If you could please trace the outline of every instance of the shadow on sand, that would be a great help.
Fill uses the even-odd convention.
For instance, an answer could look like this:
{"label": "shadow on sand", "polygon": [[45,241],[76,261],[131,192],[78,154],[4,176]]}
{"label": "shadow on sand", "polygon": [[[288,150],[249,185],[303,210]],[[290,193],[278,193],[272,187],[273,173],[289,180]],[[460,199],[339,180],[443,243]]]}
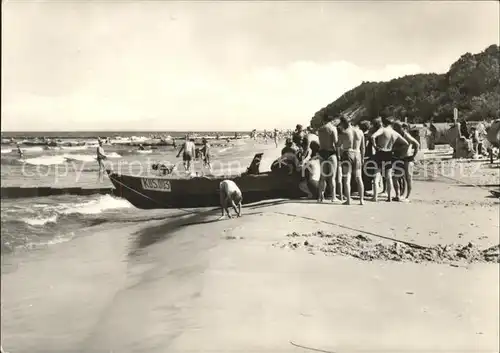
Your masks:
{"label": "shadow on sand", "polygon": [[[157,225],[146,227],[132,234],[134,241],[128,256],[135,256],[138,251],[156,243],[169,239],[175,232],[183,227],[204,224],[219,222],[218,218],[222,209],[218,208],[211,209],[197,212],[195,211],[185,211],[192,214],[180,214],[165,216],[163,218],[149,219],[147,220],[166,220]],[[267,201],[244,205],[243,210],[243,216],[260,214],[263,212],[246,212],[249,210],[259,209],[285,203],[290,203],[296,200],[292,200],[281,199],[277,200]],[[211,217],[217,217],[215,219]]]}
{"label": "shadow on sand", "polygon": [[[196,212],[197,211],[184,211],[192,214],[181,214],[171,215],[161,218],[147,220],[166,220],[158,225],[146,227],[132,234],[134,242],[128,256],[137,255],[138,251],[156,243],[167,240],[178,230],[184,227],[189,226],[220,222],[219,218],[221,210],[219,207],[213,209]],[[242,216],[258,215],[264,213],[260,211],[252,212],[251,211],[283,204],[303,203],[310,204],[319,204],[316,200],[306,199],[293,200],[285,199],[276,199],[278,200],[261,201],[243,206]],[[322,205],[332,205],[332,203],[324,201]]]}
{"label": "shadow on sand", "polygon": [[216,209],[209,210],[185,216],[181,215],[178,215],[174,218],[170,217],[164,222],[158,225],[146,227],[132,234],[135,240],[129,255],[131,256],[136,255],[137,251],[144,248],[161,241],[167,240],[174,232],[187,225],[202,224],[206,222],[208,223],[215,221],[213,220],[206,221],[208,217],[213,216],[220,211]]}

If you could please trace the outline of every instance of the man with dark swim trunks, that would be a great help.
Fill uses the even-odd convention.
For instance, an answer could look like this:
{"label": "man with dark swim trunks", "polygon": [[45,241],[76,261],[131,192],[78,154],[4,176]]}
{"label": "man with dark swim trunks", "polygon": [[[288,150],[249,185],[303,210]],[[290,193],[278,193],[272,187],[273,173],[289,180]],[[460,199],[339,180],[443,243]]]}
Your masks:
{"label": "man with dark swim trunks", "polygon": [[[407,146],[409,145],[408,141],[398,133],[392,129],[390,120],[386,118],[382,118],[382,126],[372,135],[370,139],[375,150],[374,160],[377,166],[377,170],[374,183],[374,195],[373,199],[376,203],[378,200],[378,182],[382,174],[386,180],[386,189],[388,196],[387,202],[391,202],[391,194],[393,185],[392,178],[393,148],[395,143],[397,142]],[[376,119],[376,123],[380,123],[380,118]]]}
{"label": "man with dark swim trunks", "polygon": [[102,172],[105,168],[103,161],[106,159],[107,159],[107,157],[104,152],[104,150],[102,146],[103,145],[103,141],[99,138],[98,140],[98,144],[97,151],[96,150],[97,155],[96,157],[99,167],[99,172],[102,173]]}
{"label": "man with dark swim trunks", "polygon": [[[413,167],[415,158],[419,151],[420,145],[416,139],[408,132],[409,128],[408,124],[403,124],[399,121],[393,122],[393,129],[409,142],[409,145],[396,145],[394,149],[393,177],[393,181],[396,193],[395,201],[402,201],[404,190],[406,185],[406,199],[408,201],[412,190],[413,172]],[[398,185],[404,186],[399,189]]]}
{"label": "man with dark swim trunks", "polygon": [[360,197],[360,204],[364,205],[364,186],[362,178],[362,168],[365,151],[365,146],[364,135],[362,131],[352,126],[346,117],[341,117],[339,125],[339,147],[340,163],[342,172],[343,186],[346,194],[347,200],[344,204],[349,206],[351,202],[351,175],[354,173],[357,184]]}
{"label": "man with dark swim trunks", "polygon": [[177,159],[179,157],[182,152],[183,154],[183,164],[186,171],[191,171],[191,162],[194,157],[196,153],[195,143],[191,140],[190,140],[188,135],[186,135],[185,140],[179,151],[177,155]]}
{"label": "man with dark swim trunks", "polygon": [[[337,149],[338,138],[337,129],[332,121],[332,117],[325,114],[323,117],[323,126],[319,128],[318,133],[320,148],[318,152],[318,156],[321,164],[321,170],[318,197],[318,202],[322,202],[324,200],[324,196],[326,185],[330,186],[332,192],[331,201],[334,202],[338,202],[336,194],[336,190],[338,162]],[[342,186],[340,183],[340,193],[342,196]]]}
{"label": "man with dark swim trunks", "polygon": [[203,163],[203,167],[208,167],[209,170],[211,170],[211,164],[210,160],[211,160],[210,146],[206,138],[202,138],[202,142],[203,146],[200,151],[202,156]]}

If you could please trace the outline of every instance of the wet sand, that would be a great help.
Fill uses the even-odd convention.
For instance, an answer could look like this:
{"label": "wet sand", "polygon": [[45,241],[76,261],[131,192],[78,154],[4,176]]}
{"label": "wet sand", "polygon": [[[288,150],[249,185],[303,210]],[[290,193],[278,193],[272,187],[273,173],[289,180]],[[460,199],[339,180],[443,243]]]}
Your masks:
{"label": "wet sand", "polygon": [[[465,245],[472,242],[482,249],[498,244],[498,199],[489,198],[485,190],[452,185],[442,182],[416,182],[413,202],[409,204],[385,203],[345,206],[302,201],[246,207],[242,218],[216,222],[219,210],[193,215],[180,212],[177,217],[137,224],[111,224],[93,228],[93,233],[64,244],[30,253],[15,263],[2,275],[2,336],[4,349],[9,352],[303,352],[311,351],[291,344],[338,352],[367,351],[499,351],[499,266],[494,263],[474,263],[456,267],[446,264],[385,261],[366,261],[346,256],[334,256],[273,246],[277,243],[287,241],[287,234],[321,231],[355,236],[366,231],[422,245],[459,243]],[[317,218],[312,221],[301,217]]]}

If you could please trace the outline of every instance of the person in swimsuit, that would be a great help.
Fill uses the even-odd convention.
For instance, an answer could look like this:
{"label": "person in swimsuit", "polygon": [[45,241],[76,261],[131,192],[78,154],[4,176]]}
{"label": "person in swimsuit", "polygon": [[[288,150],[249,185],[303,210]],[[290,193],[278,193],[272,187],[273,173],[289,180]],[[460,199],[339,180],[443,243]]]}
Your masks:
{"label": "person in swimsuit", "polygon": [[300,148],[303,146],[303,141],[304,135],[303,126],[297,123],[296,128],[292,134],[292,140],[294,144]]}
{"label": "person in swimsuit", "polygon": [[210,150],[210,146],[208,143],[206,138],[202,138],[203,147],[202,147],[200,151],[202,155],[203,165],[203,167],[208,167],[209,170],[211,170],[211,165],[210,161],[211,157]]}
{"label": "person in swimsuit", "polygon": [[223,180],[219,185],[220,201],[222,212],[222,216],[218,219],[220,220],[224,219],[226,214],[228,218],[232,218],[229,212],[230,205],[234,210],[237,216],[237,217],[241,217],[242,196],[242,192],[234,181],[230,180]]}
{"label": "person in swimsuit", "polygon": [[20,158],[22,159],[24,156],[24,154],[20,147],[20,145],[21,144],[17,143],[17,150],[19,155],[19,159]]}
{"label": "person in swimsuit", "polygon": [[101,178],[102,180],[103,172],[105,169],[105,167],[103,161],[108,158],[107,157],[102,146],[103,145],[103,141],[99,138],[98,141],[99,146],[97,148],[96,154],[97,154],[96,158],[99,166],[99,172],[98,176],[100,180]]}
{"label": "person in swimsuit", "polygon": [[278,147],[278,130],[275,128],[273,132],[273,139],[275,143],[275,146]]}
{"label": "person in swimsuit", "polygon": [[302,152],[300,156],[301,161],[304,163],[309,159],[312,157],[312,151],[311,147],[314,143],[315,144],[319,146],[319,136],[311,132],[310,132],[305,135],[304,136],[302,140],[303,143],[300,149]]}
{"label": "person in swimsuit", "polygon": [[313,140],[311,142],[309,147],[311,151],[310,156],[307,160],[302,161],[300,169],[302,177],[299,184],[299,189],[306,193],[308,198],[317,198],[319,194],[319,183],[321,176],[321,165],[320,160],[318,154],[320,148],[319,143]]}
{"label": "person in swimsuit", "polygon": [[362,168],[365,151],[365,146],[364,135],[362,131],[352,126],[346,117],[341,117],[339,125],[339,146],[340,162],[342,173],[343,185],[347,199],[344,205],[350,205],[351,201],[351,179],[352,173],[354,173],[360,198],[360,204],[364,205],[364,186],[362,176]]}
{"label": "person in swimsuit", "polygon": [[190,140],[188,135],[186,135],[185,140],[179,151],[177,155],[177,159],[179,157],[182,152],[183,156],[183,164],[186,171],[191,171],[191,162],[193,159],[195,155],[196,150],[194,142]]}
{"label": "person in swimsuit", "polygon": [[[394,151],[395,159],[393,165],[394,172],[393,175],[393,181],[396,193],[395,201],[401,201],[406,187],[406,200],[409,200],[412,189],[414,160],[420,149],[420,144],[409,132],[409,127],[405,122],[404,124],[399,121],[393,122],[393,129],[409,142],[408,146],[403,144],[395,147]],[[401,188],[397,187],[401,184]],[[399,190],[401,194],[397,194]]]}
{"label": "person in swimsuit", "polygon": [[[387,118],[381,119],[382,125],[370,138],[372,144],[376,152],[375,153],[374,158],[377,168],[374,184],[374,194],[373,199],[376,203],[378,200],[378,182],[382,174],[386,180],[386,190],[388,195],[387,202],[391,202],[391,194],[393,185],[392,178],[393,148],[396,142],[400,143],[407,146],[409,145],[408,141],[391,128],[391,121]],[[380,119],[376,119],[376,123],[380,124]]]}
{"label": "person in swimsuit", "polygon": [[[327,184],[330,188],[331,192],[331,202],[338,202],[336,191],[337,177],[339,173],[337,173],[338,167],[338,159],[336,146],[338,142],[338,136],[337,129],[332,121],[332,117],[325,114],[323,117],[323,121],[324,125],[318,130],[319,143],[320,147],[318,154],[321,165],[321,174],[319,186],[318,202],[322,202],[324,199],[324,195]],[[342,195],[342,186],[340,182],[340,195]]]}
{"label": "person in swimsuit", "polygon": [[370,170],[367,170],[367,168],[373,159],[373,148],[371,144],[370,137],[373,132],[372,129],[372,125],[370,121],[364,120],[358,124],[359,129],[363,132],[364,136],[365,146],[365,150],[362,171],[362,175],[364,188],[365,192],[365,196],[369,196],[367,191],[372,191],[373,184],[373,180],[372,176],[376,173],[370,173]]}
{"label": "person in swimsuit", "polygon": [[285,142],[285,146],[281,151],[281,155],[290,154],[297,155],[298,150],[296,146],[295,147],[291,138],[287,138]]}

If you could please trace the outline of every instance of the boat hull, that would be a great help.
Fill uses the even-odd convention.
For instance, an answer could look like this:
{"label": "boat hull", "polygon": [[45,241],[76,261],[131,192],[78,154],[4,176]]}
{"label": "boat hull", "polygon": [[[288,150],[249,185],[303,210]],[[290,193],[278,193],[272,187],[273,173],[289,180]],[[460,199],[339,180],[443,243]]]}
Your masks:
{"label": "boat hull", "polygon": [[126,175],[121,175],[108,171],[109,178],[116,189],[114,194],[127,200],[136,207],[142,209],[162,209],[212,207],[220,206],[219,185],[222,180],[229,179],[234,181],[239,187],[243,195],[243,204],[279,198],[299,198],[306,195],[299,189],[300,176],[289,176],[289,177],[274,173],[266,173],[254,175],[245,175],[230,177],[197,177],[186,179],[173,179],[159,176],[153,177],[138,177]]}

